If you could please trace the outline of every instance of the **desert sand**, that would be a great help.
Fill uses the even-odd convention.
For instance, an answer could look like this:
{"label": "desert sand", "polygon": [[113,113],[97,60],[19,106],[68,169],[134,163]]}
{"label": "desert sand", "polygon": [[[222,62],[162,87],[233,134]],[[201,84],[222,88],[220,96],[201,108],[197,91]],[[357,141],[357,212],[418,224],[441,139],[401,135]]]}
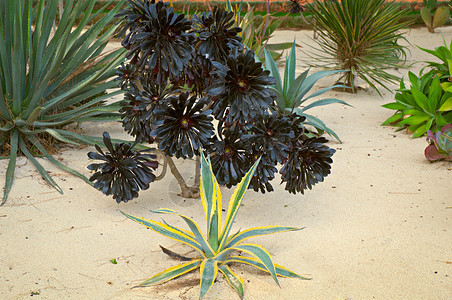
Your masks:
{"label": "desert sand", "polygon": [[[338,97],[353,106],[329,105],[309,111],[321,119],[341,137],[343,144],[331,139],[329,146],[337,150],[333,157],[332,174],[304,195],[289,195],[276,178],[273,183],[276,192],[263,194],[248,191],[233,229],[272,225],[306,227],[300,231],[256,238],[251,241],[263,245],[272,255],[274,262],[287,267],[301,275],[311,277],[310,281],[280,278],[280,289],[270,276],[253,268],[239,265],[233,267],[246,281],[245,299],[452,299],[452,172],[450,163],[429,163],[422,154],[427,144],[424,138],[412,139],[407,132],[394,132],[394,128],[379,125],[394,112],[380,106],[393,100],[394,94],[383,90],[383,97],[370,90],[360,90],[356,95],[332,91],[324,97]],[[205,227],[204,216],[200,200],[178,198],[176,181],[170,174],[129,203],[118,204],[79,179],[65,173],[40,158],[65,193],[61,195],[46,184],[29,161],[19,158],[15,181],[6,205],[0,207],[0,299],[23,299],[33,297],[43,299],[197,299],[199,292],[199,272],[195,273],[156,287],[130,289],[142,281],[171,266],[180,263],[160,252],[159,244],[185,255],[187,248],[125,218],[119,210],[138,216],[160,220],[162,216],[152,214],[150,210],[167,207],[193,218]],[[432,49],[452,39],[452,27],[444,27],[431,34],[424,28],[407,30],[406,37],[410,44],[409,62],[435,59],[414,46],[418,45]],[[87,152],[94,147],[74,148],[68,147],[55,156],[64,163],[89,176]],[[88,135],[99,136],[107,129],[114,138],[128,138],[118,123],[86,124],[79,130]],[[239,299],[220,275],[205,299]],[[273,40],[310,43],[311,31],[278,31]],[[191,176],[194,165],[193,161],[177,161],[184,176]],[[167,223],[184,227],[183,221],[175,216],[163,216]],[[0,165],[0,180],[4,183],[7,161],[1,160]],[[297,57],[300,73],[306,60],[300,49]],[[325,78],[316,88],[334,84],[334,78]],[[227,202],[233,191],[223,188],[223,202]],[[416,74],[424,64],[415,64],[411,69]],[[397,70],[399,76],[406,76],[408,70]]]}

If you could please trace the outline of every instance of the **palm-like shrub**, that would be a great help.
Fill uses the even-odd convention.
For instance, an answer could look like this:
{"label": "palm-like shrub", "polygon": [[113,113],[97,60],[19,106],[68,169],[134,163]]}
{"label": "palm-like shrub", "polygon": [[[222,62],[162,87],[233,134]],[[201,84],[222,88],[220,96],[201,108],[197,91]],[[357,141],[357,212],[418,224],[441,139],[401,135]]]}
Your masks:
{"label": "palm-like shrub", "polygon": [[41,155],[60,168],[89,181],[83,175],[63,165],[51,156],[41,140],[50,138],[66,143],[96,143],[96,139],[90,138],[65,130],[64,125],[85,121],[110,120],[118,119],[117,105],[105,105],[104,101],[113,94],[106,94],[106,90],[116,87],[113,80],[115,69],[123,58],[123,49],[102,54],[110,37],[117,27],[114,23],[114,16],[123,4],[122,0],[110,12],[84,32],[85,26],[105,9],[91,15],[96,0],[68,0],[57,27],[52,31],[58,12],[58,0],[22,1],[0,1],[0,150],[9,157],[9,161],[2,204],[6,201],[13,182],[17,155],[23,154],[33,163],[46,181],[62,193],[62,191],[34,156]]}
{"label": "palm-like shrub", "polygon": [[317,61],[313,65],[330,69],[347,71],[339,78],[346,86],[350,87],[352,92],[356,92],[356,77],[360,78],[380,94],[376,84],[380,85],[385,89],[389,90],[386,84],[398,81],[398,77],[385,70],[391,68],[402,68],[406,56],[405,47],[397,43],[404,36],[400,30],[408,25],[408,21],[401,23],[401,19],[408,11],[401,8],[399,4],[383,0],[358,0],[326,1],[314,0],[308,5],[313,17],[313,27],[318,37],[315,41],[318,46],[313,48],[313,53],[307,53]]}
{"label": "palm-like shrub", "polygon": [[225,222],[223,228],[221,224],[222,206],[221,193],[218,183],[215,178],[210,164],[202,155],[201,164],[201,199],[207,222],[207,236],[203,234],[198,224],[191,219],[170,209],[164,208],[153,211],[155,213],[176,215],[181,217],[191,230],[189,231],[172,226],[166,223],[162,223],[133,216],[123,213],[128,218],[169,238],[180,242],[192,248],[199,254],[199,258],[190,258],[182,256],[162,247],[163,251],[173,257],[187,261],[180,265],[171,267],[142,282],[139,286],[151,286],[163,283],[198,269],[200,270],[200,300],[204,297],[213,285],[219,272],[223,274],[226,280],[238,294],[241,300],[244,296],[244,280],[230,268],[231,264],[243,263],[252,266],[269,273],[279,286],[277,276],[307,279],[281,266],[274,264],[268,251],[261,246],[253,243],[244,243],[244,241],[254,237],[277,233],[301,230],[302,228],[278,226],[255,227],[231,234],[231,230],[247,188],[259,163],[259,158],[246,174],[238,185],[229,202]]}
{"label": "palm-like shrub", "polygon": [[[168,166],[180,185],[182,197],[199,197],[199,155],[202,150],[209,154],[215,176],[220,184],[232,187],[240,182],[251,165],[261,156],[262,162],[252,179],[250,187],[261,192],[272,191],[274,187],[268,182],[274,179],[276,172],[289,161],[299,171],[295,175],[283,177],[287,189],[292,192],[302,192],[329,174],[333,149],[328,150],[329,155],[319,154],[317,145],[310,141],[303,122],[306,118],[294,116],[285,110],[274,110],[276,95],[271,86],[277,82],[256,58],[256,53],[245,48],[239,35],[241,29],[234,26],[231,13],[217,7],[210,13],[188,19],[183,15],[176,14],[168,3],[145,0],[129,0],[127,6],[117,15],[121,20],[124,37],[123,44],[129,51],[126,55],[130,60],[118,69],[118,84],[126,93],[121,105],[124,129],[135,137],[137,142],[155,142],[159,151],[164,154],[163,167]],[[195,155],[197,162],[194,187],[188,186],[171,158],[193,158]],[[113,174],[112,182],[120,182],[121,171]],[[111,147],[110,156],[117,157],[115,147]],[[94,169],[94,178],[99,178],[101,170]],[[300,82],[287,81],[286,88]],[[103,192],[109,191],[98,184],[97,188]],[[306,144],[302,154],[297,148]],[[135,190],[121,195],[135,195]],[[293,164],[291,158],[297,156],[297,163]],[[324,163],[321,168],[315,167],[320,161]],[[160,28],[154,24],[166,24]],[[294,190],[290,186],[300,186]],[[305,185],[299,183],[308,180]],[[177,46],[177,53],[172,52]]]}

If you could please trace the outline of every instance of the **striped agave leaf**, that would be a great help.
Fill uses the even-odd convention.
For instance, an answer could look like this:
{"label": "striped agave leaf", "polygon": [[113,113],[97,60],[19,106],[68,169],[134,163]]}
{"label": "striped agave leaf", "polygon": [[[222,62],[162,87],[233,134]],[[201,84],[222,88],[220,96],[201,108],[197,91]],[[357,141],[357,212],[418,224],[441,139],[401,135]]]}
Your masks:
{"label": "striped agave leaf", "polygon": [[[77,144],[97,144],[97,140],[64,129],[65,125],[87,121],[119,120],[118,104],[105,105],[105,99],[122,92],[119,90],[109,94],[105,92],[116,87],[116,83],[112,80],[115,75],[115,69],[124,58],[125,50],[104,51],[109,40],[117,27],[114,16],[126,0],[121,0],[106,13],[101,15],[114,1],[108,1],[95,14],[93,11],[96,0],[67,0],[55,31],[54,25],[58,15],[58,0],[22,0],[20,1],[0,1],[0,150],[8,153],[9,162],[7,170],[3,200],[1,204],[5,203],[13,183],[17,156],[23,154],[29,159],[48,183],[62,193],[62,191],[40,163],[34,156],[41,155],[60,168],[89,182],[83,175],[56,161],[42,143],[42,137],[51,137],[64,143]],[[103,16],[99,21],[93,23],[93,19]],[[86,30],[88,24],[93,24]]]}
{"label": "striped agave leaf", "polygon": [[[153,285],[163,283],[199,268],[200,272],[200,299],[204,297],[211,288],[218,274],[223,274],[226,280],[237,293],[242,300],[244,296],[244,282],[242,278],[232,271],[229,265],[239,263],[250,265],[270,273],[275,281],[279,286],[278,276],[304,279],[308,279],[274,263],[268,251],[260,245],[242,242],[250,238],[281,232],[296,231],[304,228],[280,226],[257,227],[242,231],[229,236],[234,221],[242,202],[245,193],[259,163],[259,158],[238,185],[229,202],[225,225],[221,229],[221,192],[211,167],[210,161],[201,153],[201,198],[207,222],[207,238],[203,235],[198,224],[189,218],[170,209],[164,208],[152,211],[155,213],[176,215],[182,218],[188,226],[190,231],[175,227],[167,224],[132,216],[122,212],[126,217],[147,227],[171,239],[179,241],[191,247],[200,254],[199,258],[187,258],[166,249],[167,254],[190,261],[177,266],[171,267],[164,271],[157,274],[140,284],[140,286]],[[235,255],[242,252],[248,256]]]}

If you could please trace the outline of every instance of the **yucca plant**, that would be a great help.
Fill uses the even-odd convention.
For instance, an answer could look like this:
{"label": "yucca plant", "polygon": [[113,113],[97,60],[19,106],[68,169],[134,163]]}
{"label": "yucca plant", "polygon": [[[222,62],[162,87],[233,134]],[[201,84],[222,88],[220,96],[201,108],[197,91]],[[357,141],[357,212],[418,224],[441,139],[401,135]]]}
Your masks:
{"label": "yucca plant", "polygon": [[53,158],[41,141],[52,138],[65,143],[95,143],[96,139],[86,137],[64,129],[65,125],[85,121],[118,120],[117,105],[105,105],[104,100],[122,91],[107,94],[105,90],[114,88],[116,84],[111,80],[115,73],[114,69],[122,60],[124,51],[120,50],[104,53],[104,48],[117,26],[113,24],[115,15],[125,1],[121,1],[100,20],[84,31],[85,26],[113,2],[106,3],[97,13],[91,14],[96,0],[68,0],[55,31],[53,29],[58,13],[58,0],[20,1],[0,1],[0,148],[9,160],[2,204],[5,203],[12,186],[17,156],[23,154],[32,162],[46,181],[61,193],[60,188],[36,159],[36,155],[43,156],[58,167],[88,181],[83,175],[65,166]]}
{"label": "yucca plant", "polygon": [[402,9],[398,3],[381,0],[357,0],[327,1],[313,0],[308,6],[315,22],[312,23],[314,30],[318,37],[315,41],[318,45],[312,48],[313,52],[305,52],[310,56],[316,59],[312,66],[336,70],[347,70],[338,78],[353,92],[357,92],[356,81],[357,77],[361,79],[381,95],[376,83],[391,92],[386,84],[397,82],[399,77],[387,72],[386,69],[404,67],[406,56],[406,48],[397,42],[404,37],[401,29],[409,25],[409,21],[401,21],[401,18],[407,14],[408,9]]}
{"label": "yucca plant", "polygon": [[306,118],[306,122],[303,124],[312,126],[320,133],[326,132],[340,141],[338,135],[324,124],[320,119],[310,114],[305,112],[312,108],[335,103],[350,105],[343,101],[335,98],[326,98],[313,101],[306,105],[306,101],[311,100],[334,88],[346,87],[342,85],[335,85],[324,88],[308,95],[309,91],[314,87],[318,80],[324,77],[342,72],[343,71],[322,71],[314,73],[308,76],[309,69],[302,73],[296,78],[296,58],[295,41],[290,52],[286,59],[284,73],[284,77],[282,77],[276,63],[269,52],[265,51],[265,67],[270,71],[270,75],[276,79],[276,83],[271,87],[276,95],[275,108],[282,114],[288,114],[295,113]]}
{"label": "yucca plant", "polygon": [[237,293],[242,300],[244,296],[244,281],[240,276],[231,270],[230,265],[240,263],[251,265],[270,274],[279,286],[278,276],[307,279],[281,266],[274,264],[268,251],[258,244],[243,242],[249,238],[283,232],[302,230],[303,228],[276,226],[256,227],[231,234],[231,230],[247,188],[259,163],[260,159],[256,161],[240,182],[230,199],[224,225],[221,227],[222,215],[222,207],[221,192],[209,161],[201,154],[201,201],[206,215],[207,231],[206,237],[202,232],[199,225],[189,218],[170,209],[164,208],[153,211],[154,213],[178,215],[184,220],[190,229],[190,231],[178,228],[167,224],[132,216],[122,212],[126,217],[143,225],[173,240],[178,241],[191,247],[199,254],[199,258],[189,259],[162,247],[163,251],[171,256],[188,261],[180,265],[172,267],[153,276],[140,284],[141,287],[155,285],[163,283],[197,269],[200,269],[200,291],[199,298],[202,299],[211,288],[219,272],[223,274],[226,280]]}

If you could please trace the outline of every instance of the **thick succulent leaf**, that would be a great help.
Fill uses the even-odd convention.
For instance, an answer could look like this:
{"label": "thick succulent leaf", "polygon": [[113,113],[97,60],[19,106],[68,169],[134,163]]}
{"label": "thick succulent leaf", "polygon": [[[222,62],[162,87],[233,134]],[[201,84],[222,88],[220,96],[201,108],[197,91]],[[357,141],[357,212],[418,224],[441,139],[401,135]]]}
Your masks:
{"label": "thick succulent leaf", "polygon": [[264,50],[265,54],[265,65],[266,69],[270,71],[270,75],[274,77],[276,80],[276,84],[275,82],[274,88],[282,95],[284,94],[282,82],[278,67],[270,54],[267,50]]}
{"label": "thick succulent leaf", "polygon": [[197,223],[185,216],[176,212],[171,209],[163,208],[156,210],[152,211],[153,213],[170,214],[176,215],[181,217],[186,223],[187,224],[194,235],[196,240],[198,244],[202,246],[202,250],[203,249],[206,256],[209,257],[213,256],[214,252],[214,251],[211,247],[202,233]]}
{"label": "thick succulent leaf", "polygon": [[296,58],[295,41],[294,41],[290,52],[286,60],[284,73],[283,94],[283,95],[287,95],[287,93],[290,87],[295,79],[296,63]]}
{"label": "thick succulent leaf", "polygon": [[244,298],[244,282],[242,278],[235,273],[226,265],[220,265],[219,267],[219,271],[223,274],[226,280],[231,286],[238,294],[241,300]]}
{"label": "thick succulent leaf", "polygon": [[215,281],[216,277],[217,276],[219,267],[218,266],[219,262],[214,259],[204,259],[201,264],[200,267],[200,273],[201,277],[200,286],[200,295],[199,299],[202,299],[210,289]]}
{"label": "thick succulent leaf", "polygon": [[257,227],[248,229],[240,232],[236,235],[229,239],[225,248],[229,248],[239,244],[240,243],[247,239],[259,236],[268,235],[282,232],[295,231],[301,230],[305,228],[288,227],[284,226],[266,226],[264,227]]}
{"label": "thick succulent leaf", "polygon": [[226,220],[225,224],[220,236],[219,250],[223,250],[227,240],[230,231],[236,216],[241,204],[241,202],[252,178],[259,163],[261,158],[259,158],[245,175],[237,186],[229,202]]}
{"label": "thick succulent leaf", "polygon": [[186,263],[171,267],[162,272],[159,273],[139,284],[139,286],[147,286],[160,284],[171,280],[180,276],[188,273],[198,268],[201,263],[201,259],[197,259]]}
{"label": "thick succulent leaf", "polygon": [[222,205],[220,188],[213,172],[211,164],[205,157],[201,151],[201,179],[200,194],[203,207],[206,215],[207,221],[208,241],[215,252],[218,248],[218,242],[221,226],[221,217]]}
{"label": "thick succulent leaf", "polygon": [[241,244],[227,249],[231,249],[241,251],[246,253],[254,257],[260,261],[268,272],[271,274],[274,280],[277,284],[279,286],[280,286],[279,282],[277,278],[275,267],[271,258],[270,254],[261,245],[253,244]]}
{"label": "thick succulent leaf", "polygon": [[[264,265],[256,258],[252,257],[238,256],[229,256],[225,262],[225,264],[240,263],[242,263],[250,265],[255,267],[261,270],[268,272],[268,271]],[[298,278],[304,280],[311,280],[311,278],[304,277],[299,275],[292,271],[284,267],[277,264],[274,264],[277,276],[294,278]]]}
{"label": "thick succulent leaf", "polygon": [[122,214],[128,218],[167,237],[174,240],[181,242],[193,248],[204,257],[205,256],[203,247],[192,237],[187,234],[184,234],[182,229],[176,230],[168,225],[160,223],[155,221],[137,217],[128,214],[121,211]]}
{"label": "thick succulent leaf", "polygon": [[338,103],[339,104],[343,104],[348,106],[352,106],[347,103],[341,100],[334,98],[326,98],[324,99],[318,100],[313,102],[302,108],[300,109],[303,111],[305,111],[315,107],[321,106]]}

